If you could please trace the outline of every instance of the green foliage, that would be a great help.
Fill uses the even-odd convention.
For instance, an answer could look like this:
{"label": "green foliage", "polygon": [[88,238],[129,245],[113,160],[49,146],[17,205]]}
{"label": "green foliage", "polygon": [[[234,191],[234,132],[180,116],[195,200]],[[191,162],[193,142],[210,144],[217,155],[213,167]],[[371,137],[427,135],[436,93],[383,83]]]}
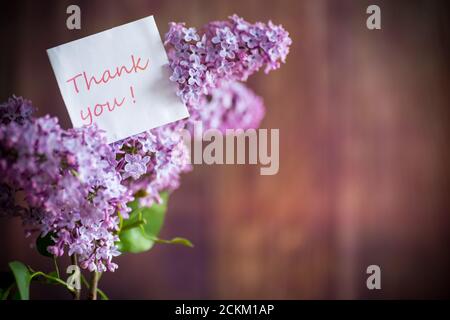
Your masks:
{"label": "green foliage", "polygon": [[18,288],[18,294],[21,300],[29,300],[29,288],[31,280],[31,276],[28,267],[26,266],[22,263],[18,261],[14,261],[9,263],[10,268],[12,271],[16,280],[17,290]]}
{"label": "green foliage", "polygon": [[135,227],[124,231],[120,233],[120,240],[117,244],[118,248],[121,252],[127,252],[136,253],[143,252],[149,250],[153,247],[154,243],[152,240],[147,238],[144,233],[139,227]]}
{"label": "green foliage", "polygon": [[168,197],[170,196],[165,192],[161,194],[162,203],[153,205],[150,207],[139,207],[139,198],[128,204],[132,210],[128,219],[121,221],[121,227],[119,231],[119,235],[120,241],[116,244],[121,252],[127,252],[138,253],[148,251],[153,247],[155,243],[174,244],[178,244],[193,247],[192,243],[188,240],[183,238],[177,237],[171,240],[163,240],[158,237],[164,223],[167,210]]}

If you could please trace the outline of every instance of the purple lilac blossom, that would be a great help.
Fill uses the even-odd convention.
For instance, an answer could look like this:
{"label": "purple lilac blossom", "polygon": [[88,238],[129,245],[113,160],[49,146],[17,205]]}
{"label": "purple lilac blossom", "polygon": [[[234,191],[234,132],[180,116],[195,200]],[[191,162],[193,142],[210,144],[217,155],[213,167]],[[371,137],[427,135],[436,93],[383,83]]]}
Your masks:
{"label": "purple lilac blossom", "polygon": [[[78,254],[81,267],[94,271],[113,271],[118,267],[111,259],[119,253],[115,245],[119,211],[125,219],[129,210],[125,203],[134,199],[132,195],[139,198],[142,205],[148,206],[160,201],[160,192],[173,191],[179,186],[180,174],[191,170],[189,151],[184,143],[181,130],[196,121],[201,121],[206,129],[215,128],[220,130],[257,127],[265,113],[262,100],[238,81],[244,81],[263,66],[266,73],[280,67],[280,63],[285,61],[291,42],[288,33],[279,25],[258,23],[251,24],[235,15],[228,20],[208,23],[199,33],[195,28],[186,28],[183,23],[171,23],[165,41],[172,70],[171,80],[178,83],[178,94],[187,106],[190,113],[190,118],[160,127],[109,145],[95,126],[66,130],[60,128],[55,118],[45,117],[35,119],[31,118],[32,109],[30,101],[14,96],[0,106],[0,179],[0,210],[7,215],[18,215],[22,218],[28,232],[36,232],[42,236],[50,233],[55,243],[47,249],[56,256],[63,255],[66,249],[69,255]],[[19,188],[26,201],[26,206],[15,205],[14,194]]]}
{"label": "purple lilac blossom", "polygon": [[[188,128],[197,121],[201,121],[205,129],[216,128],[221,130],[254,128],[258,126],[264,114],[264,109],[262,100],[241,84],[231,82],[244,81],[253,73],[265,66],[265,72],[279,68],[281,62],[285,62],[291,42],[288,33],[280,26],[276,26],[271,21],[267,24],[259,23],[251,24],[234,15],[229,20],[209,23],[199,32],[194,28],[187,28],[184,23],[170,23],[170,29],[165,38],[170,65],[173,71],[170,80],[178,83],[178,94],[187,106],[190,114],[190,118],[169,124],[123,140],[114,144],[118,161],[117,170],[122,176],[123,182],[135,195],[139,194],[141,205],[149,205],[160,200],[159,195],[161,191],[172,191],[178,187],[181,173],[191,170],[189,158],[189,151],[184,144],[180,130]],[[149,156],[151,160],[143,164],[128,165],[129,161],[124,157],[128,155],[139,156],[139,161]]]}
{"label": "purple lilac blossom", "polygon": [[220,87],[212,90],[210,97],[203,102],[198,111],[200,120],[205,128],[211,129],[211,128],[220,130],[224,135],[227,129],[255,129],[259,127],[261,121],[264,116],[265,111],[262,99],[249,89],[243,84],[238,82],[232,82],[223,85]]}
{"label": "purple lilac blossom", "polygon": [[[77,254],[81,267],[93,271],[113,271],[118,267],[111,259],[119,254],[115,244],[118,238],[115,232],[118,228],[118,210],[126,217],[129,210],[126,204],[131,198],[126,188],[121,183],[121,178],[115,169],[115,161],[112,149],[95,126],[79,129],[62,130],[56,119],[48,116],[24,121],[22,115],[19,122],[12,121],[0,127],[0,173],[2,186],[12,186],[16,189],[20,189],[25,201],[21,209],[16,211],[21,217],[28,233],[36,232],[41,236],[51,233],[54,244],[46,249],[55,256],[62,256],[67,249],[69,255]],[[15,108],[19,110],[28,108],[29,102],[20,98],[13,98],[1,108]],[[2,208],[6,202],[13,208],[11,197],[2,198]],[[22,101],[22,107],[16,107]]]}
{"label": "purple lilac blossom", "polygon": [[179,88],[178,93],[187,106],[191,116],[188,121],[198,121],[197,111],[202,104],[202,99],[215,88],[222,86],[225,82],[238,81],[246,81],[249,76],[265,66],[265,73],[280,67],[281,62],[285,62],[292,42],[287,31],[281,26],[275,25],[270,21],[266,24],[259,22],[252,24],[233,14],[228,20],[212,22],[205,25],[200,33],[196,33],[194,28],[186,28],[184,23],[171,23],[170,28],[165,38],[165,43],[168,49],[168,55],[173,73],[170,80],[177,82]]}
{"label": "purple lilac blossom", "polygon": [[179,179],[180,174],[191,170],[189,152],[178,129],[173,125],[166,125],[120,141],[113,144],[116,153],[117,163],[116,169],[118,173],[122,175],[122,182],[134,195],[139,194],[139,198],[141,205],[149,206],[156,202],[161,202],[160,193],[163,191],[172,191],[179,187]]}

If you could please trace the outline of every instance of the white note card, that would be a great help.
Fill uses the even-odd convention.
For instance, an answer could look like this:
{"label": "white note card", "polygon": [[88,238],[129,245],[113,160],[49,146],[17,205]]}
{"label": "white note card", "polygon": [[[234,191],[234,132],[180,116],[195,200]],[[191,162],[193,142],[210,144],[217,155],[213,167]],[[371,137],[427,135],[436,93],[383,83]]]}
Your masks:
{"label": "white note card", "polygon": [[168,79],[171,73],[167,56],[153,16],[151,16],[46,50],[60,90],[74,128],[96,123],[98,127],[106,131],[107,138],[109,143],[117,141],[162,125],[188,117],[187,108],[176,94],[176,84]]}

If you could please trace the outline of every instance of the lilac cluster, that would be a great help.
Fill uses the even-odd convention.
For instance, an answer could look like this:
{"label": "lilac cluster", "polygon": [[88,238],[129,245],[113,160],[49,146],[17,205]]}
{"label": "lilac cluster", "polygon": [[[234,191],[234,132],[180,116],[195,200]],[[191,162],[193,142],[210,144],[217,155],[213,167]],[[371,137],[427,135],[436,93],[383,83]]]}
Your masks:
{"label": "lilac cluster", "polygon": [[161,191],[172,191],[178,187],[180,174],[190,170],[189,151],[183,143],[181,130],[200,120],[205,129],[216,128],[221,130],[254,128],[258,126],[264,114],[263,100],[237,81],[245,81],[248,76],[265,66],[265,72],[278,68],[281,62],[285,62],[291,41],[287,32],[280,26],[276,26],[272,22],[251,24],[234,15],[229,20],[209,23],[203,29],[203,33],[198,33],[195,28],[187,28],[184,23],[170,23],[170,29],[165,38],[170,64],[173,71],[170,79],[178,83],[178,94],[187,106],[190,113],[189,118],[126,139],[114,144],[118,162],[117,169],[122,176],[123,182],[135,196],[139,196],[142,205],[149,205],[160,200],[159,195]]}
{"label": "lilac cluster", "polygon": [[203,98],[210,93],[212,89],[219,87],[227,82],[236,81],[244,81],[252,74],[265,66],[265,72],[279,68],[281,62],[285,62],[291,42],[288,32],[281,26],[274,25],[271,21],[267,24],[259,22],[252,25],[236,15],[232,15],[228,21],[212,22],[203,27],[203,32],[197,32],[195,28],[186,28],[184,23],[171,23],[169,31],[166,35],[165,43],[169,50],[169,59],[173,72],[171,79],[179,84],[179,94],[188,107],[191,116],[189,120],[197,120],[197,111]]}
{"label": "lilac cluster", "polygon": [[[65,130],[61,129],[56,119],[48,116],[40,118],[31,118],[33,109],[29,101],[14,96],[0,106],[0,214],[21,216],[29,233],[35,232],[42,236],[50,234],[54,242],[47,250],[54,255],[61,256],[66,249],[69,255],[77,255],[82,268],[94,271],[113,271],[118,267],[111,259],[119,253],[115,245],[120,216],[127,218],[129,209],[126,203],[138,197],[142,205],[149,206],[160,200],[161,191],[172,191],[178,187],[180,174],[191,169],[188,149],[183,140],[182,130],[200,120],[206,129],[215,128],[219,130],[257,128],[264,114],[263,100],[238,81],[244,81],[253,73],[265,66],[266,73],[279,67],[281,62],[285,62],[291,42],[287,31],[271,22],[250,24],[234,14],[229,20],[209,23],[199,33],[193,28],[186,28],[183,23],[171,23],[165,41],[173,74],[171,80],[177,82],[179,95],[187,106],[191,115],[189,119],[163,126],[109,145],[105,141],[101,133],[95,126]],[[25,199],[18,204],[16,200],[18,193]]]}
{"label": "lilac cluster", "polygon": [[[118,210],[125,216],[129,210],[126,204],[131,198],[126,188],[121,183],[121,178],[115,169],[116,162],[114,153],[95,126],[89,128],[64,130],[60,128],[56,118],[46,117],[30,119],[31,107],[28,101],[13,97],[8,103],[1,105],[0,121],[8,124],[0,126],[0,172],[2,188],[1,208],[10,208],[6,213],[20,215],[28,232],[36,232],[41,236],[51,233],[54,244],[46,249],[55,256],[61,256],[67,248],[69,256],[77,253],[81,267],[94,271],[113,271],[118,267],[111,259],[119,253],[114,242],[118,240],[115,232],[118,227]],[[24,200],[19,211],[13,199],[15,193],[21,194]],[[20,111],[20,121],[15,121],[13,116],[3,111],[14,109]]]}
{"label": "lilac cluster", "polygon": [[243,84],[239,82],[232,82],[224,84],[219,88],[213,89],[208,99],[205,99],[198,110],[198,116],[204,127],[220,130],[225,135],[227,129],[235,129],[239,128],[244,130],[258,128],[264,116],[265,111],[262,98],[257,95]]}
{"label": "lilac cluster", "polygon": [[114,144],[113,145],[116,155],[117,163],[116,170],[122,177],[122,182],[131,192],[135,196],[140,200],[141,205],[146,206],[151,206],[155,201],[160,202],[160,192],[165,191],[171,191],[179,187],[179,174],[191,170],[189,151],[183,141],[182,134],[172,126],[169,125],[151,130],[135,136],[130,137]]}

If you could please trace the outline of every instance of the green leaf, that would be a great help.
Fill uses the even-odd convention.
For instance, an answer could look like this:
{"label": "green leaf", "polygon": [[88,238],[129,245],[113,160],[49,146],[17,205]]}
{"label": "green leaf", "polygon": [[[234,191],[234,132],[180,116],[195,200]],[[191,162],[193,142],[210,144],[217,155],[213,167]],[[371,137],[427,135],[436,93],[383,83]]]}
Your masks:
{"label": "green leaf", "polygon": [[153,240],[157,243],[168,244],[174,244],[181,245],[189,247],[194,247],[194,246],[191,241],[185,238],[180,237],[176,237],[170,240],[157,239]]}
{"label": "green leaf", "polygon": [[151,207],[147,207],[139,208],[139,204],[138,199],[128,204],[132,210],[128,219],[123,220],[122,227],[119,234],[120,241],[117,243],[118,249],[122,252],[127,252],[138,253],[150,250],[153,246],[163,225],[165,216],[167,210],[168,194],[165,192],[161,194],[162,202],[161,204],[155,204]]}
{"label": "green leaf", "polygon": [[53,234],[51,233],[47,233],[47,235],[43,237],[38,237],[36,240],[36,247],[38,252],[42,255],[48,257],[53,257],[53,255],[48,252],[47,248],[55,243],[54,242],[52,239]]}
{"label": "green leaf", "polygon": [[154,244],[153,240],[147,238],[144,232],[138,227],[122,231],[119,236],[120,240],[117,244],[118,248],[121,252],[127,252],[138,253],[146,251],[151,249]]}
{"label": "green leaf", "polygon": [[19,294],[21,300],[29,300],[29,289],[31,278],[30,272],[29,271],[27,267],[22,263],[18,261],[14,261],[9,263],[9,267],[10,267],[13,273],[16,280],[16,282]]}
{"label": "green leaf", "polygon": [[164,223],[168,200],[168,194],[169,193],[165,192],[161,194],[162,204],[155,204],[151,207],[145,207],[141,209],[143,219],[147,222],[143,226],[145,233],[152,239],[157,238]]}
{"label": "green leaf", "polygon": [[124,219],[122,223],[122,224],[121,233],[122,231],[122,230],[126,230],[134,227],[132,226],[136,224],[137,224],[139,220],[140,220],[142,216],[142,212],[141,208],[136,208],[131,211],[128,219]]}
{"label": "green leaf", "polygon": [[119,233],[120,241],[116,243],[116,244],[121,252],[127,252],[138,253],[150,250],[154,245],[155,243],[183,245],[189,247],[193,247],[193,245],[188,239],[177,237],[170,240],[159,239],[158,237],[164,223],[167,207],[169,194],[166,192],[160,194],[162,201],[160,204],[155,204],[150,207],[139,207],[139,201],[136,200],[127,204],[132,210],[129,215],[128,219],[122,221]]}

